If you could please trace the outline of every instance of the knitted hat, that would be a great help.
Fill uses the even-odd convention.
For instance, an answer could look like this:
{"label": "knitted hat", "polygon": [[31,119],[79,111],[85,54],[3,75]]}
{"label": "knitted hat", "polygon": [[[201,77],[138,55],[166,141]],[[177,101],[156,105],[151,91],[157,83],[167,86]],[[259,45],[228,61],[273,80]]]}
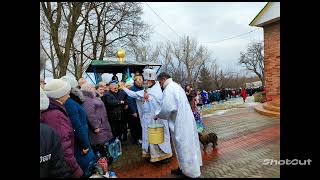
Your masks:
{"label": "knitted hat", "polygon": [[74,77],[68,76],[64,76],[60,78],[62,80],[68,82],[71,86],[71,88],[76,88],[78,86],[78,82],[77,81]]}
{"label": "knitted hat", "polygon": [[95,86],[91,83],[87,82],[85,83],[81,86],[81,90],[84,91],[90,91],[91,92],[94,87],[95,89]]}
{"label": "knitted hat", "polygon": [[69,93],[70,93],[71,87],[72,86],[68,83],[62,80],[58,79],[53,79],[47,83],[44,89],[45,92],[48,97],[51,98],[57,99]]}
{"label": "knitted hat", "polygon": [[45,93],[44,92],[42,88],[40,86],[40,110],[46,110],[48,108],[49,104],[49,99]]}

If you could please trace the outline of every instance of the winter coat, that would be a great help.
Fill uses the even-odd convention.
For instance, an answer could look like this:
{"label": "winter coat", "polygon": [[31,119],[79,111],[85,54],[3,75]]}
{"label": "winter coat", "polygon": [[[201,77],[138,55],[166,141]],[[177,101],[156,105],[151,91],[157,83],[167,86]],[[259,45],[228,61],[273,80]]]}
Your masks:
{"label": "winter coat", "polygon": [[201,94],[202,105],[203,104],[207,104],[208,96],[207,92],[206,91],[202,91]]}
{"label": "winter coat", "polygon": [[225,100],[226,96],[226,89],[225,91],[224,89],[220,91],[220,98],[221,100]]}
{"label": "winter coat", "polygon": [[247,93],[245,89],[241,90],[241,93],[240,94],[243,99],[246,99],[247,95]]}
{"label": "winter coat", "polygon": [[216,96],[218,102],[219,101],[221,100],[220,94],[222,94],[220,92],[216,92]]}
{"label": "winter coat", "polygon": [[[70,98],[69,98],[64,105],[71,121],[74,130],[75,138],[75,156],[80,166],[84,171],[88,168],[91,161],[95,161],[95,156],[91,147],[89,138],[88,125],[88,120],[87,115],[85,111],[82,106],[77,103],[77,102]],[[82,155],[82,150],[89,148],[89,150],[86,155]]]}
{"label": "winter coat", "polygon": [[[132,114],[136,113],[138,114],[137,106],[136,101],[135,99],[129,96],[127,98],[129,109],[131,113]],[[134,82],[134,86],[133,86],[129,89],[135,92],[138,91],[143,90],[143,88],[142,87],[138,87]]]}
{"label": "winter coat", "polygon": [[114,93],[110,91],[105,95],[104,99],[104,103],[108,114],[108,119],[111,121],[121,121],[122,117],[122,106],[120,102],[122,100],[119,97],[118,93]]}
{"label": "winter coat", "polygon": [[[102,144],[106,143],[109,140],[113,138],[113,137],[110,125],[108,119],[104,104],[101,99],[96,97],[95,93],[87,91],[82,91],[84,96],[85,96],[85,100],[82,106],[85,110],[87,112],[89,127],[89,134],[90,140],[92,145]],[[98,128],[100,128],[100,132],[96,133],[93,131]]]}
{"label": "winter coat", "polygon": [[236,97],[234,96],[236,96],[236,91],[234,90],[232,90],[232,96]]}
{"label": "winter coat", "polygon": [[[188,100],[190,104],[192,103],[192,99],[194,96],[194,94],[192,90],[189,90],[185,89],[186,95]],[[187,95],[187,93],[188,93],[188,94]]]}
{"label": "winter coat", "polygon": [[81,105],[84,101],[85,100],[85,96],[84,98],[82,91],[78,88],[71,88],[70,97],[70,98],[76,102]]}
{"label": "winter coat", "polygon": [[124,90],[119,90],[118,92],[118,96],[120,100],[124,101],[124,105],[123,103],[121,107],[124,109],[125,106],[128,105],[128,99],[127,101],[128,96]]}
{"label": "winter coat", "polygon": [[[119,99],[125,102],[124,103],[122,106],[122,121],[124,122],[123,127],[124,132],[126,132],[127,128],[126,122],[127,123],[130,116],[128,115],[130,115],[130,111],[128,105],[128,97],[127,93],[123,90],[119,90],[118,95],[119,95]],[[125,106],[127,106],[127,109],[125,109]]]}
{"label": "winter coat", "polygon": [[49,98],[50,102],[48,109],[42,112],[40,122],[42,122],[46,124],[50,127],[54,129],[59,136],[60,138],[64,156],[65,159],[72,172],[72,176],[78,178],[82,176],[83,172],[76,160],[75,155],[74,146],[75,148],[74,141],[74,131],[70,120],[64,106],[57,101],[53,99]]}
{"label": "winter coat", "polygon": [[72,172],[71,171],[66,163],[65,159],[64,158],[59,136],[55,133],[53,129],[49,127],[45,124],[44,123],[40,123],[40,178],[45,178],[70,177]]}

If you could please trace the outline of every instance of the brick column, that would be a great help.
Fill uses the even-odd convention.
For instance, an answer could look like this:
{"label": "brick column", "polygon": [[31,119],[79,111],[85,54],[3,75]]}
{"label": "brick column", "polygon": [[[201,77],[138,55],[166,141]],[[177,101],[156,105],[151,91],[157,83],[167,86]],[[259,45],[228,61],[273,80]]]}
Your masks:
{"label": "brick column", "polygon": [[280,21],[278,21],[267,25],[263,27],[264,29],[264,60],[265,80],[266,92],[267,100],[271,100],[280,97]]}

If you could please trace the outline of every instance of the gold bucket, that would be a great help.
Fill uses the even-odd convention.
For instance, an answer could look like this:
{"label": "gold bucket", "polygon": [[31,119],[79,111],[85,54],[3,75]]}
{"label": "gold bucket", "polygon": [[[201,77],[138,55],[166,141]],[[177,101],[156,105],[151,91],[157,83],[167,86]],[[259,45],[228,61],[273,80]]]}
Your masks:
{"label": "gold bucket", "polygon": [[150,124],[152,125],[148,125],[148,143],[151,144],[162,144],[164,141],[164,125],[162,124]]}

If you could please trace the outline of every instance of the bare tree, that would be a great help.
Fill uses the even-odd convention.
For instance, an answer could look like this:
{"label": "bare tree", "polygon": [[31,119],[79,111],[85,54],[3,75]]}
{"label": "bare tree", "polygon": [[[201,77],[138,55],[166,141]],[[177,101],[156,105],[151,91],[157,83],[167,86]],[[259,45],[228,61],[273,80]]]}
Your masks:
{"label": "bare tree", "polygon": [[186,83],[190,84],[194,87],[197,85],[196,82],[198,80],[199,74],[206,61],[210,61],[210,55],[207,49],[200,45],[199,47],[197,41],[194,39],[189,40],[189,37],[183,37],[178,43],[174,43],[173,47],[173,51],[176,59],[181,63],[179,68],[181,68],[181,72],[186,74]]}
{"label": "bare tree", "polygon": [[76,71],[76,77],[81,77],[83,72],[89,64],[90,60],[102,60],[107,56],[115,57],[117,51],[119,47],[128,47],[128,44],[137,44],[141,41],[145,41],[149,36],[149,26],[142,21],[140,16],[142,15],[142,9],[139,3],[135,2],[93,2],[85,8],[86,10],[81,15],[85,22],[79,29],[79,31],[74,42],[74,54],[78,54],[78,56],[73,56],[74,61],[73,65]]}
{"label": "bare tree", "polygon": [[263,86],[265,85],[264,66],[264,59],[263,48],[264,50],[263,43],[261,42],[253,42],[249,44],[246,52],[240,52],[239,64],[243,65],[245,67],[250,71],[254,72],[259,78],[261,81]]}
{"label": "bare tree", "polygon": [[177,69],[173,68],[175,67],[173,63],[172,50],[172,46],[170,42],[166,42],[166,44],[160,46],[161,48],[159,52],[161,57],[158,62],[162,64],[162,71],[171,74]]}
{"label": "bare tree", "polygon": [[133,42],[138,39],[142,40],[146,40],[149,36],[148,25],[144,23],[141,19],[142,12],[142,8],[139,3],[135,2],[94,2],[96,3],[91,3],[92,11],[85,15],[83,17],[86,22],[87,31],[88,35],[84,33],[87,42],[92,45],[87,55],[92,59],[101,60],[107,55],[115,55],[116,51],[119,47],[124,46],[130,42]]}
{"label": "bare tree", "polygon": [[186,80],[183,69],[182,62],[177,60],[175,57],[174,52],[174,42],[167,41],[165,44],[161,44],[156,47],[159,47],[159,57],[156,62],[162,64],[162,66],[160,70],[162,72],[166,72],[170,74],[175,82],[182,84],[184,84]]}
{"label": "bare tree", "polygon": [[[78,28],[83,22],[78,22],[81,13],[81,9],[83,2],[59,2],[55,3],[49,2],[41,2],[41,6],[49,25],[50,29],[50,34],[58,60],[58,78],[66,74],[69,61],[71,46],[74,36]],[[66,36],[63,41],[63,46],[59,36],[61,36],[60,31],[61,33],[61,27],[66,27]],[[62,44],[63,48],[60,48]]]}
{"label": "bare tree", "polygon": [[[130,49],[130,51],[134,57],[135,61],[140,62],[158,62],[158,57],[159,59],[161,46],[160,44],[158,45],[152,46],[148,44],[144,45],[140,45],[135,43],[130,43],[129,47]],[[152,48],[153,47],[155,48]]]}
{"label": "bare tree", "polygon": [[49,51],[44,45],[44,41],[45,43],[44,39],[43,41],[40,41],[41,48],[46,56],[43,56],[50,60],[51,68],[51,70],[46,68],[46,66],[44,66],[44,71],[46,71],[46,70],[52,73],[53,77],[53,78],[57,78],[58,77],[57,68],[57,59],[56,59],[57,57],[55,52],[54,49],[51,36],[47,39],[49,39],[49,42],[47,43],[49,47]]}
{"label": "bare tree", "polygon": [[217,64],[215,60],[211,65],[210,73],[213,81],[212,80],[215,89],[229,88],[227,87],[231,85],[229,85],[232,80],[235,77],[236,73],[233,73],[228,67],[225,69],[224,70],[220,68],[218,64]]}
{"label": "bare tree", "polygon": [[116,52],[119,47],[126,47],[129,41],[136,42],[139,40],[144,41],[148,38],[150,33],[148,25],[141,20],[142,10],[140,3],[134,2],[87,2],[83,3],[69,2],[60,2],[56,3],[42,2],[40,11],[41,15],[40,21],[41,25],[41,31],[46,33],[47,38],[42,40],[42,46],[51,62],[52,72],[55,78],[65,75],[67,71],[79,79],[89,64],[91,60],[101,60],[107,56],[111,56],[115,57]]}
{"label": "bare tree", "polygon": [[211,90],[212,88],[212,81],[213,81],[208,68],[205,66],[204,66],[201,71],[200,76],[198,82],[198,87],[203,90]]}

